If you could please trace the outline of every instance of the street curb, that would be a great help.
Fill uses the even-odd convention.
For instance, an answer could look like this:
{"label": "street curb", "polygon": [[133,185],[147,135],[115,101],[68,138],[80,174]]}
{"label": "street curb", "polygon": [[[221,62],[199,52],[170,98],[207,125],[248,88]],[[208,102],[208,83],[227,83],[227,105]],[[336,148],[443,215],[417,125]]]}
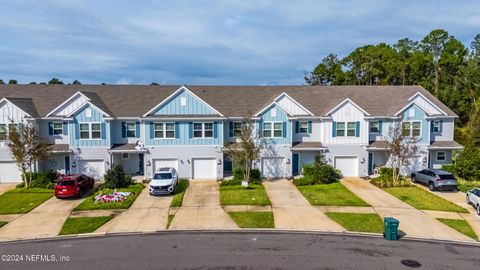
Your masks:
{"label": "street curb", "polygon": [[[285,234],[306,234],[342,236],[374,238],[383,238],[383,234],[377,233],[356,232],[342,231],[309,230],[268,229],[254,228],[250,229],[226,229],[204,230],[158,230],[136,231],[112,232],[98,232],[81,234],[63,235],[47,237],[39,237],[31,239],[18,239],[14,240],[0,241],[0,245],[19,243],[69,240],[107,237],[130,236],[140,235],[171,234],[191,234],[200,233],[205,234],[212,233],[217,234],[240,233],[246,234],[251,233]],[[453,240],[449,240],[434,238],[424,238],[404,236],[398,241],[409,241],[430,243],[453,244],[471,246],[480,247],[480,242],[473,241]]]}

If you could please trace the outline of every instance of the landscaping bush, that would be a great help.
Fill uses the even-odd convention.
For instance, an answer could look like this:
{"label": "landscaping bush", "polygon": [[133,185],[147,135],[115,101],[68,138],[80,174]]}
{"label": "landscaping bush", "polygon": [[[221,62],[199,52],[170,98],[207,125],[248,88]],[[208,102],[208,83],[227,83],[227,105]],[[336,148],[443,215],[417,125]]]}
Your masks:
{"label": "landscaping bush", "polygon": [[128,187],[132,182],[132,178],[130,175],[126,175],[122,166],[120,165],[115,165],[110,169],[108,170],[104,176],[105,180],[103,187],[112,189],[117,188]]}
{"label": "landscaping bush", "polygon": [[228,186],[234,186],[241,185],[242,180],[237,179],[234,179],[230,180],[225,180],[221,181],[220,185],[221,187]]}
{"label": "landscaping bush", "polygon": [[237,167],[233,169],[233,179],[236,180],[243,180],[244,174],[244,169],[239,167]]}
{"label": "landscaping bush", "polygon": [[454,165],[454,173],[460,177],[466,180],[480,180],[480,147],[469,146],[464,149],[459,155],[456,159]]}
{"label": "landscaping bush", "polygon": [[[26,173],[25,178],[26,176],[27,180],[31,178],[31,182],[29,186],[32,187],[40,188],[53,189],[56,182],[60,176],[57,172],[52,170],[53,171],[41,172],[30,172]],[[25,183],[21,183],[17,185],[17,188],[23,188]]]}
{"label": "landscaping bush", "polygon": [[252,169],[250,173],[250,180],[254,182],[258,182],[261,181],[261,173],[259,169]]}
{"label": "landscaping bush", "polygon": [[453,173],[455,173],[455,168],[454,164],[444,164],[441,169],[448,172]]}
{"label": "landscaping bush", "polygon": [[308,178],[298,178],[293,180],[293,184],[297,186],[302,186],[313,185],[314,183],[314,181],[312,179]]}
{"label": "landscaping bush", "polygon": [[339,178],[339,174],[337,170],[332,166],[324,162],[323,157],[324,156],[318,155],[315,158],[315,164],[310,164],[304,165],[303,170],[304,179],[305,178],[311,181],[315,184],[320,183],[324,183],[326,184],[336,182]]}
{"label": "landscaping bush", "polygon": [[[372,179],[371,183],[379,187],[383,188],[390,187],[411,186],[410,180],[407,179],[401,176],[397,182],[393,182],[393,169],[391,168],[385,167],[381,167],[380,170],[380,176]],[[398,170],[397,168],[397,172],[398,174]]]}
{"label": "landscaping bush", "polygon": [[[241,181],[239,183],[240,185],[244,177],[244,169],[239,167],[233,169],[233,180],[237,180]],[[250,176],[250,182],[261,182],[261,173],[259,169],[251,169]]]}

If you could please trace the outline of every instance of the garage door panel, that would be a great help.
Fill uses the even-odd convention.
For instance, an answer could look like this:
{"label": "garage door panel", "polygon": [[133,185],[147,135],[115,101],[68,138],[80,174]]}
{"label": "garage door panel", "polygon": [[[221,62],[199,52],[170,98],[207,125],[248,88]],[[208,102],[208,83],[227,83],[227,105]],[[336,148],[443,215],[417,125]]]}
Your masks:
{"label": "garage door panel", "polygon": [[104,175],[105,171],[104,162],[103,160],[82,160],[78,161],[78,173],[87,175],[96,179],[102,179]]}
{"label": "garage door panel", "polygon": [[216,158],[194,158],[192,163],[193,165],[193,178],[196,179],[216,179],[217,177],[217,169]]}
{"label": "garage door panel", "polygon": [[154,165],[153,169],[154,169],[153,173],[155,173],[158,169],[167,167],[170,168],[174,168],[178,173],[178,159],[155,159],[154,161]]}
{"label": "garage door panel", "polygon": [[358,176],[358,158],[356,157],[335,157],[335,168],[340,170],[342,174],[342,176]]}
{"label": "garage door panel", "polygon": [[18,183],[22,182],[21,173],[21,172],[18,168],[15,162],[0,162],[0,183]]}
{"label": "garage door panel", "polygon": [[263,177],[270,178],[280,178],[285,177],[285,159],[281,157],[270,157],[268,158],[262,158],[262,171]]}

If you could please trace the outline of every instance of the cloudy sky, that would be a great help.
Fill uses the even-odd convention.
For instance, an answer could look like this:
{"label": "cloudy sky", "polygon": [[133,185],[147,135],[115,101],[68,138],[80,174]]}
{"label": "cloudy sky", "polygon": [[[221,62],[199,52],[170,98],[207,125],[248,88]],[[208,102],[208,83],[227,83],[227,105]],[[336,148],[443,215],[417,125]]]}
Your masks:
{"label": "cloudy sky", "polygon": [[46,81],[55,76],[66,82],[77,79],[84,83],[114,83],[147,84],[151,82],[166,84],[228,84],[295,85],[303,83],[303,72],[311,70],[330,52],[343,56],[358,46],[383,42],[393,43],[404,37],[420,40],[433,29],[442,28],[468,45],[476,34],[480,32],[480,1],[397,1],[370,1],[366,0],[330,1],[219,0],[191,1],[171,0],[152,1],[102,0],[14,0],[0,0],[1,11],[0,22],[0,78],[6,81],[14,77],[21,83]]}

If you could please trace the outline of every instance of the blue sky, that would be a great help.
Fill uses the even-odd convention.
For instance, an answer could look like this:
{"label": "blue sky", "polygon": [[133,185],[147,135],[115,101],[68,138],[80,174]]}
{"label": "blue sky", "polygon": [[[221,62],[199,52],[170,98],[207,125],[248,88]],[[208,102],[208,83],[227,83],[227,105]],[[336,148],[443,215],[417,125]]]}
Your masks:
{"label": "blue sky", "polygon": [[393,43],[404,37],[420,40],[433,29],[442,28],[468,45],[476,34],[480,33],[480,1],[275,1],[271,0],[235,1],[177,1],[63,0],[42,1],[0,0],[1,11],[0,22],[0,78],[5,81],[15,77],[20,83],[46,81],[55,76],[67,82],[77,79],[84,83],[94,83],[147,84],[153,81],[164,84],[295,85],[303,83],[303,72],[311,70],[330,52],[343,56],[359,46],[381,42]]}

